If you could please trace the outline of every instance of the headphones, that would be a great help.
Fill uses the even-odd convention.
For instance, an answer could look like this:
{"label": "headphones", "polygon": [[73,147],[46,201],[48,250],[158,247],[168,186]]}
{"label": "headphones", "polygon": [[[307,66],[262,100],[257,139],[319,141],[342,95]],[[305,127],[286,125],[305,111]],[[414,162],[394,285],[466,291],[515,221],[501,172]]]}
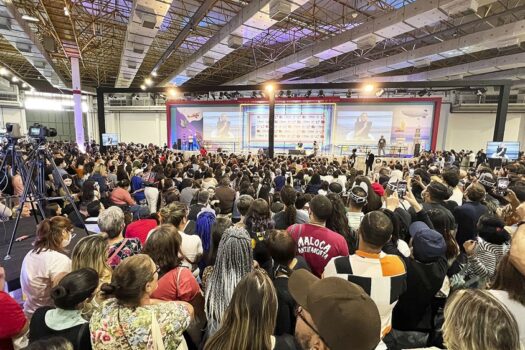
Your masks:
{"label": "headphones", "polygon": [[[367,204],[368,187],[365,181],[362,182],[358,184],[356,182],[348,192],[348,196],[357,204]],[[365,197],[362,197],[356,194],[352,191],[352,190],[357,187],[361,188],[365,191],[366,195]]]}

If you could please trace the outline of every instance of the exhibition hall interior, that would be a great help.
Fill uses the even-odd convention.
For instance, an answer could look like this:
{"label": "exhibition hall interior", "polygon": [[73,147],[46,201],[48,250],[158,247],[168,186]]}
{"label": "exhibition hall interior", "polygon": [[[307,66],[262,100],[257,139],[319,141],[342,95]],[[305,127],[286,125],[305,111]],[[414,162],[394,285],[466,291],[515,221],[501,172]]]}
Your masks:
{"label": "exhibition hall interior", "polygon": [[0,0],[0,350],[112,350],[116,349],[177,350],[524,350],[525,338],[525,0]]}

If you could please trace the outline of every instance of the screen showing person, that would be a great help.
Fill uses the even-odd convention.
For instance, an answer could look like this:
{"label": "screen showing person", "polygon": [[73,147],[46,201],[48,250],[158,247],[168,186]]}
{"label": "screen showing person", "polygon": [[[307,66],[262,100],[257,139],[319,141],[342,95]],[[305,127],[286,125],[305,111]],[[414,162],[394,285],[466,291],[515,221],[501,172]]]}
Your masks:
{"label": "screen showing person", "polygon": [[224,113],[222,113],[219,117],[217,121],[217,124],[214,137],[227,138],[233,138],[233,135],[230,130],[231,124],[231,123],[228,116]]}
{"label": "screen showing person", "polygon": [[393,111],[366,110],[361,106],[357,107],[362,110],[349,109],[352,108],[345,105],[338,109],[335,124],[334,142],[345,144],[351,143],[368,144],[376,144],[382,135],[387,135],[386,140],[390,140],[390,136],[392,131]]}
{"label": "screen showing person", "polygon": [[105,133],[103,134],[102,135],[102,145],[105,146],[117,146],[119,141],[118,140],[118,134],[110,133]]}
{"label": "screen showing person", "polygon": [[369,121],[368,115],[369,114],[365,112],[360,115],[356,121],[354,126],[355,130],[354,135],[354,139],[371,139],[370,131],[372,127],[372,121]]}
{"label": "screen showing person", "polygon": [[518,159],[519,155],[520,147],[520,142],[487,142],[487,157],[495,159],[503,159],[514,160]]}

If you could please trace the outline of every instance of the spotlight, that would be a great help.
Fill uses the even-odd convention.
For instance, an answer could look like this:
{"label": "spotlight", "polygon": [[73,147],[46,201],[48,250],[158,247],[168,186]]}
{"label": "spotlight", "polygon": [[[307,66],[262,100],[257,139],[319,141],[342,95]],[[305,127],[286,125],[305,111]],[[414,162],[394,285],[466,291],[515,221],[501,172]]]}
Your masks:
{"label": "spotlight", "polygon": [[19,81],[18,77],[14,76],[13,76],[11,80],[14,84],[15,83]]}
{"label": "spotlight", "polygon": [[139,100],[139,96],[137,94],[133,93],[131,96],[132,101],[134,99],[135,100]]}
{"label": "spotlight", "polygon": [[351,15],[352,18],[354,19],[358,17],[358,13],[357,12],[353,12]]}
{"label": "spotlight", "polygon": [[22,88],[28,88],[28,84],[24,82],[22,85]]}
{"label": "spotlight", "polygon": [[224,94],[225,93],[221,92],[219,94],[219,100],[222,100],[224,98]]}
{"label": "spotlight", "polygon": [[9,74],[9,71],[4,67],[0,67],[0,76],[5,76]]}
{"label": "spotlight", "polygon": [[366,84],[363,88],[364,92],[369,93],[373,92],[374,89],[374,85],[372,84]]}
{"label": "spotlight", "polygon": [[284,95],[284,91],[282,90],[280,91],[278,96],[281,97],[285,96]]}
{"label": "spotlight", "polygon": [[151,86],[153,85],[153,81],[152,79],[148,77],[148,78],[145,79],[144,82],[146,86]]}
{"label": "spotlight", "polygon": [[311,90],[307,90],[305,97],[310,97],[312,92]]}
{"label": "spotlight", "polygon": [[378,97],[381,97],[385,92],[385,90],[381,88],[377,90],[375,94],[377,98]]}
{"label": "spotlight", "polygon": [[351,97],[352,94],[350,89],[348,89],[346,93],[346,97],[348,98],[352,98]]}
{"label": "spotlight", "polygon": [[265,91],[272,92],[274,89],[274,85],[272,83],[268,83],[265,88],[267,90]]}
{"label": "spotlight", "polygon": [[64,8],[64,15],[66,16],[70,16],[70,13],[68,8],[67,7],[66,5]]}
{"label": "spotlight", "polygon": [[226,98],[227,99],[231,99],[232,97],[232,96],[229,92],[225,92],[224,94]]}
{"label": "spotlight", "polygon": [[251,97],[255,99],[256,97],[257,99],[257,95],[256,91],[252,91],[252,93]]}
{"label": "spotlight", "polygon": [[286,96],[289,98],[293,97],[292,96],[292,92],[289,90],[286,91]]}
{"label": "spotlight", "polygon": [[32,16],[26,15],[22,15],[22,19],[23,19],[29,22],[39,22],[39,19]]}
{"label": "spotlight", "polygon": [[157,77],[157,72],[156,71],[152,71],[151,74],[153,77]]}
{"label": "spotlight", "polygon": [[169,88],[168,91],[169,96],[170,96],[174,98],[175,98],[177,94],[177,90],[174,88]]}
{"label": "spotlight", "polygon": [[214,101],[216,100],[216,96],[215,93],[210,93],[210,94]]}
{"label": "spotlight", "polygon": [[146,90],[146,85],[142,84],[141,83],[140,87],[142,90]]}
{"label": "spotlight", "polygon": [[324,96],[324,91],[323,90],[319,90],[318,95],[318,97],[324,97],[325,95]]}

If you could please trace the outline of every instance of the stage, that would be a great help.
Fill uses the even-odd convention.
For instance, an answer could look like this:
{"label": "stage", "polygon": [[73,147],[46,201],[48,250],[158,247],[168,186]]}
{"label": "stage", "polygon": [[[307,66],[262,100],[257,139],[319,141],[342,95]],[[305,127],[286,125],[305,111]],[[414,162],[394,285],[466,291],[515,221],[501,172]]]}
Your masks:
{"label": "stage", "polygon": [[[30,236],[30,237],[20,242],[14,242],[11,254],[11,259],[7,260],[3,260],[6,255],[13,227],[14,227],[15,220],[11,220],[4,223],[0,223],[0,263],[5,269],[6,279],[6,283],[9,291],[13,291],[20,288],[20,283],[19,279],[22,263],[25,256],[33,247],[33,243],[35,239],[36,229],[36,223],[34,217],[20,219],[17,231],[16,237],[20,237],[26,235]],[[74,231],[75,235],[67,249],[68,253],[70,254],[73,248],[80,239],[86,236],[84,229],[75,228]]]}

